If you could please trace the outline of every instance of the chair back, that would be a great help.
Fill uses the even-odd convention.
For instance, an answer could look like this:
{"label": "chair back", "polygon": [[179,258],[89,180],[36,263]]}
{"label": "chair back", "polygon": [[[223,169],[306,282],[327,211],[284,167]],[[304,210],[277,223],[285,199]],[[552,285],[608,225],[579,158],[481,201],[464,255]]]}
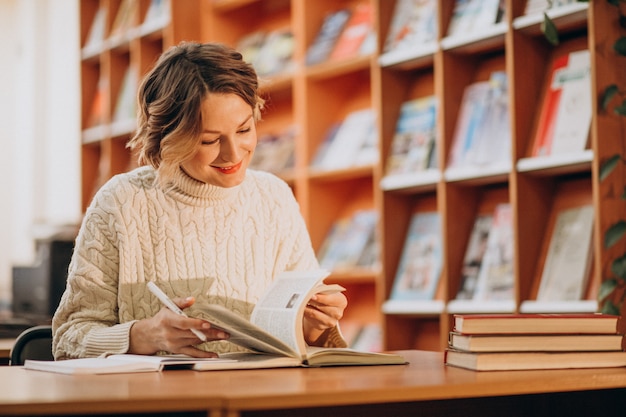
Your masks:
{"label": "chair back", "polygon": [[10,365],[15,366],[23,366],[26,359],[42,360],[54,360],[52,352],[52,329],[50,325],[39,325],[27,329],[18,336],[11,351]]}

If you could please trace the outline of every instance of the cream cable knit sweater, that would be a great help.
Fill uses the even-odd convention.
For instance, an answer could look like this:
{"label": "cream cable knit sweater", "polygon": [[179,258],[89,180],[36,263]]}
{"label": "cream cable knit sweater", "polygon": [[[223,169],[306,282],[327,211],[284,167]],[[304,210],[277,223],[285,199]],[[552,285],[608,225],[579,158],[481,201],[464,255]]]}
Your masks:
{"label": "cream cable knit sweater", "polygon": [[[129,331],[134,321],[153,316],[161,307],[159,301],[147,290],[146,283],[154,280],[171,297],[196,296],[196,304],[187,310],[190,315],[202,317],[201,308],[204,303],[219,303],[248,318],[254,305],[275,276],[285,270],[317,268],[318,264],[296,201],[288,185],[271,174],[248,170],[243,184],[232,188],[222,188],[203,184],[180,172],[171,191],[165,191],[157,185],[155,171],[148,167],[142,167],[114,177],[98,191],[86,213],[69,269],[67,288],[52,322],[54,334],[53,349],[56,359],[96,356],[127,351],[129,346]],[[239,349],[228,342],[204,343],[203,349],[220,352]],[[326,345],[346,345],[336,328],[329,335]]]}

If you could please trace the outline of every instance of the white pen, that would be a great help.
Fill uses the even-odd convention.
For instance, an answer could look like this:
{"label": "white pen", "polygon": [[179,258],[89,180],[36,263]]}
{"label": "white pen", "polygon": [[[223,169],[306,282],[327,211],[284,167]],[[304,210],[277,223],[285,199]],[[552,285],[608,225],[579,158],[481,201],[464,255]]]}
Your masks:
{"label": "white pen", "polygon": [[[168,308],[175,313],[179,315],[185,317],[189,317],[162,291],[154,282],[150,281],[147,285],[150,291]],[[192,327],[191,332],[204,342],[208,341],[206,335],[200,331]]]}

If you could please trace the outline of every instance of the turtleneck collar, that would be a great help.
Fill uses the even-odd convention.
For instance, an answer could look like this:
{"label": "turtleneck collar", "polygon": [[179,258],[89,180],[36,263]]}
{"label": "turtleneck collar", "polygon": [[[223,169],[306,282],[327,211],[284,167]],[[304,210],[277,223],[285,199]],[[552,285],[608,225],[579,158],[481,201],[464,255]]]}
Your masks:
{"label": "turtleneck collar", "polygon": [[235,198],[241,185],[228,188],[221,187],[201,182],[191,177],[181,169],[179,169],[172,181],[172,187],[168,192],[172,197],[187,204],[199,206],[209,206],[223,203]]}

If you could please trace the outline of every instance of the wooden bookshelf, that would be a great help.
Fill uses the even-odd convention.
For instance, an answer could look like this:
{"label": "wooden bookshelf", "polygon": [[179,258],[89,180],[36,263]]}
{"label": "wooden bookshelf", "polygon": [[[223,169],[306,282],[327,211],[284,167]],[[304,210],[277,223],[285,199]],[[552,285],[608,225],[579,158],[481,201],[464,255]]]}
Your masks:
{"label": "wooden bookshelf", "polygon": [[[344,271],[332,275],[330,279],[348,287],[349,306],[344,320],[352,324],[378,323],[382,326],[385,349],[444,349],[451,326],[451,317],[444,306],[456,296],[465,249],[475,216],[505,202],[512,204],[514,216],[515,297],[511,311],[518,311],[522,302],[535,296],[545,252],[546,231],[555,208],[585,200],[594,204],[594,261],[587,298],[592,301],[612,259],[625,245],[608,251],[602,247],[602,232],[618,218],[626,218],[625,206],[606,202],[604,196],[624,187],[623,167],[611,184],[598,183],[599,164],[611,154],[626,152],[626,121],[600,113],[594,98],[590,143],[585,153],[544,161],[530,156],[542,93],[547,84],[546,75],[555,55],[585,47],[591,51],[592,73],[592,97],[596,98],[611,81],[625,86],[624,59],[613,53],[610,46],[620,33],[613,7],[604,1],[584,3],[550,13],[560,31],[561,44],[551,47],[538,29],[541,19],[524,16],[524,1],[507,0],[504,21],[485,33],[459,41],[445,36],[453,11],[453,1],[437,2],[439,33],[435,45],[399,56],[383,57],[382,49],[393,13],[394,0],[196,0],[174,1],[169,5],[170,19],[161,26],[129,31],[120,41],[103,40],[98,48],[84,46],[91,24],[100,6],[108,11],[105,28],[109,31],[121,0],[83,0],[81,4],[83,131],[83,209],[99,185],[113,174],[132,168],[134,162],[124,145],[134,128],[114,129],[111,118],[125,70],[129,67],[143,75],[162,51],[182,40],[218,41],[234,46],[245,36],[255,32],[289,28],[294,37],[292,70],[262,78],[263,90],[269,106],[258,128],[259,134],[276,132],[294,124],[297,128],[294,171],[279,174],[289,182],[301,206],[316,251],[335,220],[364,208],[375,208],[379,213],[381,269]],[[507,72],[511,115],[511,160],[506,169],[478,172],[464,176],[446,176],[446,169],[464,88],[472,82],[487,79],[493,70]],[[435,208],[442,214],[444,260],[442,276],[436,297],[444,309],[384,315],[380,308],[390,293],[411,214]],[[436,173],[397,185],[383,183],[384,166],[402,101],[434,93],[439,102]],[[380,161],[370,166],[319,173],[311,170],[309,166],[329,127],[352,111],[371,106],[377,113]],[[305,55],[327,13],[342,7],[354,7],[359,3],[369,3],[374,9],[374,28],[379,32],[375,53],[306,67]],[[103,123],[95,127],[88,126],[89,109],[100,84],[103,88]],[[134,25],[140,29],[151,0],[136,0]]]}

